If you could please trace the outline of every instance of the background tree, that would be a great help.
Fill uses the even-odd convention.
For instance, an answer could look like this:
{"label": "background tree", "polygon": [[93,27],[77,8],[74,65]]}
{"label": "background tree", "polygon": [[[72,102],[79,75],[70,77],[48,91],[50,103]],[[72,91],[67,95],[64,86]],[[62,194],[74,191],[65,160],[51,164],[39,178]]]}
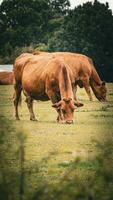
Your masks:
{"label": "background tree", "polygon": [[88,2],[71,10],[69,0],[18,0],[4,0],[0,6],[0,62],[10,63],[14,61],[15,57],[19,55],[21,52],[25,52],[27,48],[28,49],[38,48],[42,50],[53,51],[66,51],[77,52],[85,54],[92,58],[99,73],[102,79],[109,81],[113,81],[113,77],[111,72],[113,69],[113,19],[112,11],[109,8],[109,3],[103,4],[95,0],[94,3]]}
{"label": "background tree", "polygon": [[108,3],[104,4],[102,4],[95,0],[94,4],[90,2],[83,4],[83,6],[79,6],[73,10],[70,10],[69,14],[65,18],[64,22],[62,26],[62,30],[61,30],[53,35],[55,36],[49,41],[50,49],[55,50],[55,49],[59,50],[63,50],[82,53],[87,55],[91,57],[94,61],[98,71],[105,80],[113,80],[111,73],[111,70],[113,70],[113,34],[112,35],[113,29],[113,18],[111,10],[109,8]]}
{"label": "background tree", "polygon": [[19,0],[21,1],[15,0],[3,0],[2,4],[0,6],[0,38],[2,38],[0,41],[0,54],[4,57],[9,56],[14,53],[15,49],[15,48],[20,47],[29,46],[31,43],[34,47],[41,43],[47,44],[48,38],[50,38],[54,31],[60,27],[66,14],[68,10],[70,5],[68,0],[56,0],[58,1],[50,0]]}
{"label": "background tree", "polygon": [[[22,46],[29,45],[32,43],[37,43],[41,41],[45,41],[47,25],[48,21],[50,17],[50,11],[48,1],[42,0],[34,0],[36,1],[30,0],[32,1],[26,0],[13,0],[15,1],[9,0],[4,0],[0,7],[0,11],[1,23],[0,22],[1,27],[0,27],[2,31],[1,30],[0,36],[2,39],[0,43],[1,44],[3,50],[4,48],[7,43],[11,45],[14,49],[16,45],[17,46],[20,47]],[[4,50],[4,54],[6,53]]]}

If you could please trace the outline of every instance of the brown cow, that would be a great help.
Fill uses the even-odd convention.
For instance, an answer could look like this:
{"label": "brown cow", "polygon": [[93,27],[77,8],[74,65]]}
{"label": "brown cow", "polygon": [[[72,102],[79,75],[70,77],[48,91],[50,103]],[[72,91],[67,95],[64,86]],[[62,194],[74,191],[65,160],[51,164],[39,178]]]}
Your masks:
{"label": "brown cow", "polygon": [[75,53],[63,52],[56,52],[52,53],[44,52],[37,51],[39,52],[34,52],[35,55],[41,55],[46,56],[51,54],[52,55],[58,58],[61,57],[63,58],[65,62],[71,69],[73,73],[75,81],[75,92],[76,94],[77,85],[81,86],[79,87],[84,87],[88,95],[90,100],[92,100],[92,94],[91,96],[90,85],[92,89],[94,94],[99,101],[106,101],[106,94],[107,90],[105,84],[105,82],[101,80],[93,64],[92,60],[88,57],[84,55]]}
{"label": "brown cow", "polygon": [[3,71],[4,72],[0,72],[0,85],[9,85],[13,84],[13,72]]}
{"label": "brown cow", "polygon": [[24,54],[22,55],[16,59],[14,66],[15,88],[14,104],[15,108],[15,115],[16,119],[19,119],[18,110],[18,104],[21,93],[22,89],[23,90],[25,95],[26,95],[26,100],[27,104],[30,114],[30,120],[35,120],[35,116],[33,110],[33,99],[45,101],[50,99],[51,100],[53,104],[52,106],[57,109],[58,115],[58,121],[61,122],[65,123],[69,123],[69,124],[73,122],[73,115],[75,107],[75,105],[78,106],[83,106],[83,104],[79,104],[74,101],[72,86],[74,81],[73,78],[72,73],[70,69],[64,62],[62,59],[55,58],[52,56],[47,57],[46,55],[45,59],[43,56],[38,57],[31,54]]}

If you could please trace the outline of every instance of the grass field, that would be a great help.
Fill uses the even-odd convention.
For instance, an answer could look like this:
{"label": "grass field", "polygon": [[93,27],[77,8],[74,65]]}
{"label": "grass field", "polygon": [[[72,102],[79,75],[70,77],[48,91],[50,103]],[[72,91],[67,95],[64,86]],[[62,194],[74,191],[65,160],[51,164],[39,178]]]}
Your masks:
{"label": "grass field", "polygon": [[[108,83],[107,86],[108,91],[107,96],[108,102],[102,103],[97,101],[93,95],[93,102],[89,101],[84,89],[78,89],[77,94],[80,100],[80,101],[84,103],[84,107],[76,109],[74,116],[74,124],[70,125],[63,124],[59,124],[56,122],[57,114],[55,110],[51,106],[51,102],[34,102],[34,109],[38,122],[33,122],[29,120],[29,113],[25,102],[24,95],[22,98],[22,104],[19,108],[20,117],[21,121],[15,121],[13,115],[13,107],[12,100],[13,90],[13,86],[0,86],[0,115],[1,125],[0,129],[4,128],[6,131],[7,144],[6,142],[3,143],[4,149],[10,149],[6,152],[3,161],[10,164],[3,168],[10,171],[12,169],[15,171],[23,170],[26,171],[23,176],[24,182],[22,182],[24,189],[23,199],[31,199],[34,191],[37,191],[38,183],[42,184],[43,182],[48,184],[53,185],[57,184],[62,181],[67,173],[69,173],[70,165],[72,168],[72,163],[77,162],[74,166],[76,166],[76,175],[82,179],[86,179],[88,173],[94,173],[96,169],[96,162],[91,162],[98,153],[98,149],[95,145],[95,140],[101,143],[105,143],[106,138],[113,134],[113,84]],[[16,156],[16,153],[20,147],[23,147],[24,156],[17,156],[17,160],[13,154],[13,152]],[[15,190],[18,195],[13,199],[18,199],[20,183],[19,180],[13,179],[18,182]],[[8,131],[8,126],[13,127],[11,131]],[[7,147],[9,143],[11,143],[12,147]],[[66,199],[65,195],[63,195],[61,199]],[[58,199],[59,198],[55,198],[49,197],[49,199]],[[48,199],[44,197],[38,199]],[[87,198],[77,198],[80,199],[89,199]],[[22,141],[20,136],[23,137]],[[69,199],[75,199],[73,198],[66,198]],[[80,159],[80,162],[76,161]],[[6,123],[6,129],[5,126],[5,121]]]}

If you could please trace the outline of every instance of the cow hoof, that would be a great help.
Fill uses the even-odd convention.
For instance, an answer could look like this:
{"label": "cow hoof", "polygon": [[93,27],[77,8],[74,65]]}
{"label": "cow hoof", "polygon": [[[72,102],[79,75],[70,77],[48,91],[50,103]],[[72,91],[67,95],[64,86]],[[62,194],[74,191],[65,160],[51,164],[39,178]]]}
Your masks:
{"label": "cow hoof", "polygon": [[69,120],[71,121],[66,121],[66,124],[73,124],[73,120]]}
{"label": "cow hoof", "polygon": [[31,121],[39,121],[35,118],[30,118]]}
{"label": "cow hoof", "polygon": [[20,121],[20,118],[15,118],[16,121]]}

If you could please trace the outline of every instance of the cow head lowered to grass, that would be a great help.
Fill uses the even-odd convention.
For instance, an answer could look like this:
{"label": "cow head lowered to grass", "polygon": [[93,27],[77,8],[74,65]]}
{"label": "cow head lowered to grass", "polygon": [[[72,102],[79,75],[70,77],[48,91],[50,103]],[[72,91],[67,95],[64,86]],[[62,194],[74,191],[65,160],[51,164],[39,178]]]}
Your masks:
{"label": "cow head lowered to grass", "polygon": [[98,83],[92,82],[91,81],[91,86],[94,93],[96,97],[99,101],[103,102],[107,101],[106,96],[107,90],[105,81],[101,81],[101,82],[97,84]]}
{"label": "cow head lowered to grass", "polygon": [[72,81],[71,73],[69,73],[68,66],[69,65],[64,65],[66,64],[61,62],[60,64],[61,64],[58,83],[60,91],[61,100],[58,102],[52,105],[52,106],[56,108],[58,113],[59,113],[57,120],[60,122],[66,123],[70,124],[73,123],[73,118],[75,107],[75,105],[79,107],[84,105],[78,102],[75,102],[73,92],[72,86],[72,82],[71,79]]}
{"label": "cow head lowered to grass", "polygon": [[73,114],[75,109],[75,105],[79,107],[84,105],[82,104],[74,101],[73,88],[72,89],[73,83],[73,77],[71,71],[62,59],[50,57],[42,57],[44,56],[39,57],[32,55],[27,54],[23,56],[21,56],[16,59],[14,66],[15,88],[14,103],[15,111],[15,115],[16,119],[19,119],[18,110],[18,103],[20,96],[22,90],[23,90],[25,95],[26,95],[26,101],[30,114],[30,120],[35,120],[35,116],[33,110],[33,100],[40,100],[45,101],[50,99],[53,105],[58,113],[58,121],[60,122],[67,123],[69,124],[73,122]]}
{"label": "cow head lowered to grass", "polygon": [[52,107],[56,108],[59,114],[57,120],[62,123],[66,123],[69,124],[73,123],[73,119],[74,111],[76,108],[77,107],[75,106],[80,107],[84,105],[81,103],[76,102],[71,98],[63,98],[63,99],[59,101],[59,102],[52,105]]}

